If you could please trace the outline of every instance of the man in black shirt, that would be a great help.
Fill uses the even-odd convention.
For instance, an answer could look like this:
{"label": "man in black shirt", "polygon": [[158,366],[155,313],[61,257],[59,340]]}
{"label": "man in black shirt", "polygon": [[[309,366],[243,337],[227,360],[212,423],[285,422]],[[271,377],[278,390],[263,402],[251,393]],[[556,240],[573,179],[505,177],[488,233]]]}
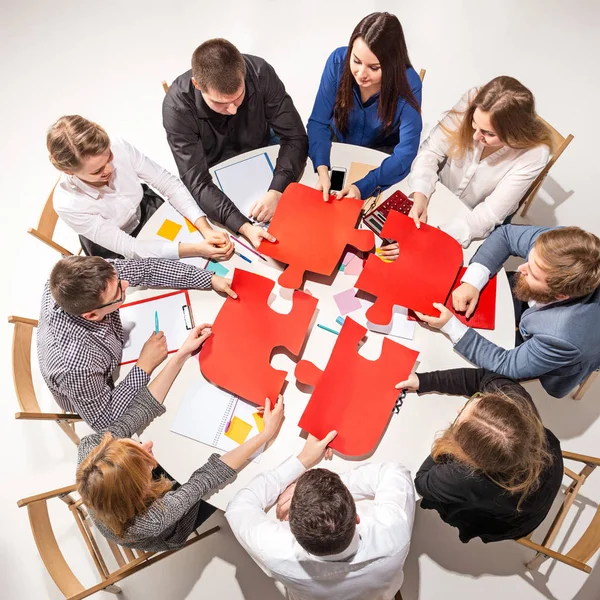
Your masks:
{"label": "man in black shirt", "polygon": [[304,126],[283,84],[271,66],[261,58],[242,54],[229,41],[212,38],[197,48],[192,57],[192,69],[181,75],[172,83],[163,103],[163,124],[182,180],[196,201],[208,217],[245,236],[257,247],[262,238],[275,241],[262,227],[255,226],[213,182],[208,169],[218,163],[239,154],[268,145],[273,133],[279,137],[281,145],[269,191],[254,204],[249,215],[258,221],[267,222],[271,219],[281,195],[288,184],[298,179],[305,165],[307,155],[308,141]]}

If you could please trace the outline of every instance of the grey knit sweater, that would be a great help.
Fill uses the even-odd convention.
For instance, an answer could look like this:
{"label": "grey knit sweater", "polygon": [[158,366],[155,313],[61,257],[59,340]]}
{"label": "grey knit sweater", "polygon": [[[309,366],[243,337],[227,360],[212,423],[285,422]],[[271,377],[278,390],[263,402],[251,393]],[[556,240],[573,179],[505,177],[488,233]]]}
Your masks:
{"label": "grey knit sweater", "polygon": [[[221,461],[217,453],[211,455],[207,463],[194,472],[187,483],[183,484],[176,490],[168,492],[161,498],[157,500],[142,514],[135,517],[127,528],[122,538],[118,537],[90,511],[92,517],[99,531],[107,538],[123,546],[145,551],[156,552],[180,548],[192,532],[199,508],[199,500],[210,491],[218,487],[236,475],[236,471]],[[107,431],[115,438],[129,438],[135,433],[142,430],[158,416],[165,412],[165,407],[153,397],[146,387],[142,387],[128,408],[116,422],[96,433],[85,437],[81,440],[78,451],[78,466],[92,450],[100,444]]]}

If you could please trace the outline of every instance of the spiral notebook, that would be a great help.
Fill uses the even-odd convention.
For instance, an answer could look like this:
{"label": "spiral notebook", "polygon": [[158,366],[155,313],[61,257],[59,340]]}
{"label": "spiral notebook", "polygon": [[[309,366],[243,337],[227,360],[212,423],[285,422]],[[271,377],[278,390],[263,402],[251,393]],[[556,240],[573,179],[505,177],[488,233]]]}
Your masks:
{"label": "spiral notebook", "polygon": [[[260,432],[263,427],[262,415],[257,411],[257,406],[219,388],[200,378],[187,391],[181,402],[178,412],[173,421],[171,431],[224,451],[232,450]],[[264,445],[250,459],[259,463],[260,455],[264,449]]]}

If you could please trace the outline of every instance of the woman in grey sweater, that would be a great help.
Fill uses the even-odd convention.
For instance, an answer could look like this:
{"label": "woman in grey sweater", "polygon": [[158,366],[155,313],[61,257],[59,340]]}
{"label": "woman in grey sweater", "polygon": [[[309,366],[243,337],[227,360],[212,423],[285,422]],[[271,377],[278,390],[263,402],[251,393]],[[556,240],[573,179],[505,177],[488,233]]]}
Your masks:
{"label": "woman in grey sweater", "polygon": [[201,500],[204,495],[230,480],[252,454],[276,435],[283,420],[283,400],[281,395],[271,410],[269,401],[265,405],[263,431],[223,456],[213,453],[207,463],[194,472],[186,483],[180,485],[174,481],[161,469],[152,453],[152,442],[139,443],[130,439],[133,434],[142,430],[158,416],[165,412],[163,401],[175,378],[190,355],[197,350],[211,333],[207,323],[195,328],[179,350],[169,360],[162,371],[147,387],[141,388],[137,396],[122,416],[111,425],[97,433],[84,437],[79,445],[77,480],[78,490],[100,532],[106,537],[123,546],[150,552],[156,552],[180,548],[189,536],[211,513],[210,507]]}

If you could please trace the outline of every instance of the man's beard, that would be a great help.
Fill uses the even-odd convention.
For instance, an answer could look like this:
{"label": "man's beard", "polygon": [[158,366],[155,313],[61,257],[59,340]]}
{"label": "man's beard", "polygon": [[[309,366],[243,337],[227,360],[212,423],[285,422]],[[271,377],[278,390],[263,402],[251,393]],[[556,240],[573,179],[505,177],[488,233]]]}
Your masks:
{"label": "man's beard", "polygon": [[544,304],[547,304],[556,300],[555,296],[549,292],[540,292],[532,290],[521,273],[517,271],[514,277],[512,289],[514,297],[525,302],[533,301]]}

